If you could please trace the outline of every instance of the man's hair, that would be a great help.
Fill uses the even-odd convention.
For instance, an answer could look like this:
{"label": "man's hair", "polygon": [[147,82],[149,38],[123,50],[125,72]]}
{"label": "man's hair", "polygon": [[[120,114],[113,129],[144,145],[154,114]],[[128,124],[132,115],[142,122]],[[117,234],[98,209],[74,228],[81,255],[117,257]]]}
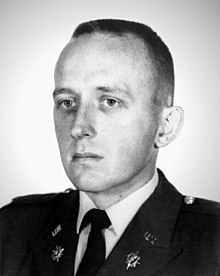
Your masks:
{"label": "man's hair", "polygon": [[100,33],[114,34],[120,36],[130,33],[143,40],[145,44],[147,49],[150,53],[151,58],[156,70],[157,74],[156,79],[154,78],[155,85],[156,91],[154,98],[155,104],[160,105],[173,105],[174,87],[174,69],[173,60],[170,52],[167,46],[157,34],[157,33],[148,26],[144,24],[136,22],[116,19],[100,19],[82,23],[76,28],[71,38],[73,39],[85,34]]}

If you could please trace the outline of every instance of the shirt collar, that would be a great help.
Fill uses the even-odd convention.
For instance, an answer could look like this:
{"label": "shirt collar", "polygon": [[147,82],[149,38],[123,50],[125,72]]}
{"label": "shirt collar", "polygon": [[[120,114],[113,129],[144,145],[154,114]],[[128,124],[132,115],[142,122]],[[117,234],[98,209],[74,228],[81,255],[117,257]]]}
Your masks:
{"label": "shirt collar", "polygon": [[106,211],[110,219],[116,235],[120,237],[123,233],[125,229],[130,222],[133,218],[141,206],[150,196],[152,194],[158,183],[158,174],[156,170],[155,173],[151,180],[139,189],[127,197],[115,204],[106,209]]}
{"label": "shirt collar", "polygon": [[[112,224],[113,229],[116,235],[120,237],[129,223],[133,218],[140,207],[150,196],[152,194],[158,183],[158,173],[156,169],[154,175],[150,181],[127,197],[115,204],[106,209],[106,211]],[[86,193],[82,191],[79,192],[80,200],[79,212],[77,220],[77,233],[79,233],[80,226],[84,216],[90,209],[97,208],[96,206]]]}

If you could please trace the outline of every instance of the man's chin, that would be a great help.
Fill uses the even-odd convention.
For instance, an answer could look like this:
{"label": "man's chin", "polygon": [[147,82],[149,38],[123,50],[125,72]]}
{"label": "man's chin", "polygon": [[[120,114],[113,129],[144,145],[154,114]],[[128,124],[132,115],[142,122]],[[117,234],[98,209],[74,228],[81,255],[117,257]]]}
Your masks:
{"label": "man's chin", "polygon": [[105,191],[106,188],[104,187],[103,183],[100,182],[100,177],[98,181],[96,178],[92,177],[81,177],[77,176],[73,178],[69,178],[75,188],[80,191],[91,193],[97,193]]}
{"label": "man's chin", "polygon": [[86,184],[78,184],[75,183],[73,184],[76,189],[83,192],[97,194],[97,193],[101,193],[107,191],[103,188],[97,187],[93,185],[92,187],[87,185],[89,184],[88,183]]}

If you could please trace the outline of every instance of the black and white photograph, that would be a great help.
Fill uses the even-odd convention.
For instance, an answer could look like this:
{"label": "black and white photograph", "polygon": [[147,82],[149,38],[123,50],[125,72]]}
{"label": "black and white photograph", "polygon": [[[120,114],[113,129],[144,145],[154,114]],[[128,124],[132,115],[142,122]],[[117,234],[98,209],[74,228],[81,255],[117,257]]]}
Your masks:
{"label": "black and white photograph", "polygon": [[220,18],[220,3],[216,0],[163,1],[101,0],[64,1],[0,0],[0,31],[1,35],[0,54],[1,65],[0,154],[0,276],[152,276],[220,276],[220,160],[220,104],[220,40],[219,36]]}

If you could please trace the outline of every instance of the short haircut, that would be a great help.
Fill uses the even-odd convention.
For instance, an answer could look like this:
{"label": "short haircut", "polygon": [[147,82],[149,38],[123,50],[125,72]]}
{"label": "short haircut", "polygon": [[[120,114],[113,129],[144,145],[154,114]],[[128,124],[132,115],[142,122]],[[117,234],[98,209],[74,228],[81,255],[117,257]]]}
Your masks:
{"label": "short haircut", "polygon": [[154,100],[155,104],[162,106],[167,105],[169,106],[173,104],[174,88],[174,69],[173,60],[170,52],[167,46],[157,34],[157,33],[148,26],[144,24],[136,22],[124,20],[116,19],[99,19],[82,23],[76,28],[71,38],[76,38],[84,34],[101,33],[116,34],[114,35],[121,36],[130,33],[143,40],[149,52],[157,73],[156,79],[154,80],[156,89]]}

